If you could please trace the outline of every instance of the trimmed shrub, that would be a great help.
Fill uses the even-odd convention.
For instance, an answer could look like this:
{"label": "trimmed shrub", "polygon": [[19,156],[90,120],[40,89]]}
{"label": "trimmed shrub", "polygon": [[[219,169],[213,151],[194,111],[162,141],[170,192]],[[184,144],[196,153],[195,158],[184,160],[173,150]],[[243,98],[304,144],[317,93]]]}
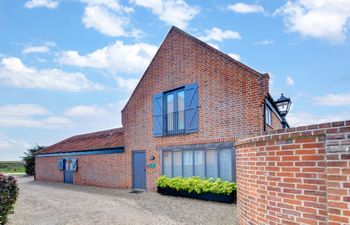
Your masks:
{"label": "trimmed shrub", "polygon": [[12,176],[6,176],[2,174],[0,174],[0,225],[6,224],[7,220],[7,216],[11,213],[13,213],[13,206],[17,198],[19,190],[16,179]]}
{"label": "trimmed shrub", "polygon": [[202,180],[199,176],[191,177],[184,178],[180,177],[169,178],[165,176],[160,176],[157,181],[157,186],[163,188],[170,188],[175,189],[178,191],[186,191],[190,193],[194,192],[198,194],[205,193],[211,193],[229,195],[236,190],[236,183],[232,182],[224,181],[219,178],[215,180],[206,178]]}

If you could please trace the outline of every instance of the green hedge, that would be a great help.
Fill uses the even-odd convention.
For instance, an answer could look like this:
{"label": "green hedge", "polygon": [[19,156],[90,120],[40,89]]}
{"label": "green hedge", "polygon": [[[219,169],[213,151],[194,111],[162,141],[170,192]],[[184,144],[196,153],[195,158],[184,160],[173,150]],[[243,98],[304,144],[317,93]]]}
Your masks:
{"label": "green hedge", "polygon": [[223,181],[219,178],[215,180],[211,179],[202,179],[198,176],[194,177],[186,177],[188,178],[179,177],[169,178],[165,176],[160,176],[157,181],[157,186],[163,188],[170,188],[175,189],[178,191],[188,191],[189,193],[194,192],[198,194],[205,193],[210,193],[230,195],[234,191],[236,190],[236,183],[233,182]]}
{"label": "green hedge", "polygon": [[17,182],[15,178],[11,176],[6,176],[2,174],[0,174],[0,224],[2,225],[6,223],[7,221],[7,216],[11,213],[13,212],[13,205],[15,202],[17,198],[19,190],[17,184]]}

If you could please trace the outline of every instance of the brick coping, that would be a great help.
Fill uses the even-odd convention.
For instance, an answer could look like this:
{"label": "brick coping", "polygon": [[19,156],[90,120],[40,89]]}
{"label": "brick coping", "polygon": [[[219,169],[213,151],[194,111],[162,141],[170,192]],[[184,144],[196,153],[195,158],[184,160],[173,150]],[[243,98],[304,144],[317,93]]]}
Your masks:
{"label": "brick coping", "polygon": [[339,121],[319,124],[315,124],[309,125],[290,128],[280,129],[267,132],[257,132],[259,133],[245,135],[245,137],[239,137],[235,138],[236,142],[235,141],[235,146],[239,146],[245,144],[253,143],[256,142],[269,141],[281,139],[285,140],[286,139],[309,136],[319,136],[327,134],[342,132],[350,132],[350,120],[345,120],[343,121]]}

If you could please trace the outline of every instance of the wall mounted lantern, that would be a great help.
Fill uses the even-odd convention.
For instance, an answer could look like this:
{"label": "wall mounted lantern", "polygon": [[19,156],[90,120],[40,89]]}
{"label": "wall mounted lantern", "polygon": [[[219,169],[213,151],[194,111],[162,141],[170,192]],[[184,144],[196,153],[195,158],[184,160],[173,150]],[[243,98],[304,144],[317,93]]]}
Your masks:
{"label": "wall mounted lantern", "polygon": [[282,93],[279,99],[276,100],[275,103],[277,106],[279,111],[282,118],[281,124],[282,122],[282,127],[285,128],[289,127],[285,117],[288,113],[292,102],[291,103],[291,99],[284,96],[283,93]]}

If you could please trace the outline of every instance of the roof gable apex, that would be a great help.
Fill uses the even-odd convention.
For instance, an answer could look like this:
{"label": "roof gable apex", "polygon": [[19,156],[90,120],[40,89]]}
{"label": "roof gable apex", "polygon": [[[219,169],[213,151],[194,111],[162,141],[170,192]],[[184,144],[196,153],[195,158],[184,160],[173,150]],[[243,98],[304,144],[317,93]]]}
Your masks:
{"label": "roof gable apex", "polygon": [[205,48],[206,48],[214,54],[216,54],[226,59],[240,67],[241,67],[249,71],[253,74],[259,77],[268,76],[269,76],[267,73],[263,74],[252,68],[234,59],[230,56],[224,53],[208,44],[180,29],[173,25],[162,42],[156,53],[149,64],[138,83],[129,98],[125,105],[121,111],[123,112],[133,97],[134,94],[136,90],[137,89],[147,73],[149,69],[155,60],[156,60],[159,53],[169,38],[171,34],[175,32],[175,33],[180,35],[193,42],[195,42]]}

